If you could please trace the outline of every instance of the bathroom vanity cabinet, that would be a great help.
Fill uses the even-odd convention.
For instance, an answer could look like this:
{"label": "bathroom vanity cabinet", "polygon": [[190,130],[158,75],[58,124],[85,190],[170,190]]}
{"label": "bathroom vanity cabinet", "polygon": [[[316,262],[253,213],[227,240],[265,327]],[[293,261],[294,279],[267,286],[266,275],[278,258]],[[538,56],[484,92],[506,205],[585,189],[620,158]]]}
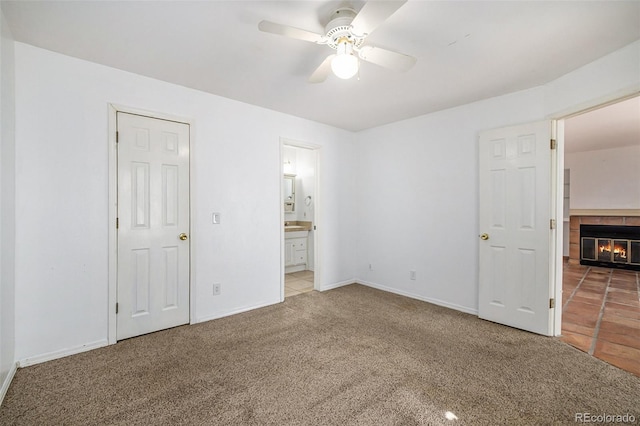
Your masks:
{"label": "bathroom vanity cabinet", "polygon": [[308,231],[302,231],[298,232],[289,232],[285,233],[285,265],[286,273],[305,270],[307,262]]}

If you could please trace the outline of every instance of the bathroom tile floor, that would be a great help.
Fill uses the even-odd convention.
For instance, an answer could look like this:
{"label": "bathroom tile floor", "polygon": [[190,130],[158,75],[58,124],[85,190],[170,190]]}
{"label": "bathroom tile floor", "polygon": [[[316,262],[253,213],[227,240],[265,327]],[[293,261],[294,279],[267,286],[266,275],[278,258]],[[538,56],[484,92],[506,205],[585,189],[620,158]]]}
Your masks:
{"label": "bathroom tile floor", "polygon": [[565,262],[563,272],[563,298],[562,333],[561,340],[593,356],[634,374],[640,377],[640,272],[569,264]]}
{"label": "bathroom tile floor", "polygon": [[314,272],[309,270],[305,270],[307,271],[302,271],[285,274],[285,298],[301,294],[308,292],[313,291],[314,281]]}

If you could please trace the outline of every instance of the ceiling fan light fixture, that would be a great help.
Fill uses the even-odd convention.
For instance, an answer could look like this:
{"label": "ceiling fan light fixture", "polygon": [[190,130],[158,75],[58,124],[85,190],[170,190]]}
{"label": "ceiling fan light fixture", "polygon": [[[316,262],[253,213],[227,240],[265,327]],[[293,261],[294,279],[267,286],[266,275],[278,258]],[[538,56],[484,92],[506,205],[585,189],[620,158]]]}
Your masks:
{"label": "ceiling fan light fixture", "polygon": [[268,21],[261,21],[258,25],[259,30],[265,32],[326,46],[336,52],[327,56],[308,78],[308,82],[313,84],[324,82],[331,73],[342,79],[349,79],[358,74],[359,80],[359,69],[361,61],[372,63],[396,71],[407,71],[416,64],[416,58],[405,54],[371,45],[366,42],[366,38],[401,7],[405,4],[407,0],[379,1],[375,0],[365,1],[363,6],[357,11],[350,7],[340,7],[334,10],[322,34]]}
{"label": "ceiling fan light fixture", "polygon": [[342,79],[349,79],[353,77],[358,71],[358,58],[351,54],[346,55],[338,55],[332,60],[331,67],[334,74],[338,77]]}
{"label": "ceiling fan light fixture", "polygon": [[358,58],[353,53],[353,47],[351,42],[345,37],[338,43],[336,55],[331,62],[331,69],[336,76],[342,79],[350,79],[358,72],[359,64]]}

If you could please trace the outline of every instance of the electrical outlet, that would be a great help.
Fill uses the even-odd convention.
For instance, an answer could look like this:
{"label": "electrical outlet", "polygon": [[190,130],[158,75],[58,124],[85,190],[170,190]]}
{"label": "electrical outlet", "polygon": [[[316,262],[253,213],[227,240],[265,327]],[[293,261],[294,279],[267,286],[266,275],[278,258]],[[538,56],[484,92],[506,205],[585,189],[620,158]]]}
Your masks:
{"label": "electrical outlet", "polygon": [[414,270],[410,270],[409,273],[410,279],[412,280],[416,280],[416,271]]}
{"label": "electrical outlet", "polygon": [[373,267],[371,263],[369,263],[369,271],[372,271],[373,269]]}
{"label": "electrical outlet", "polygon": [[214,283],[213,286],[213,296],[220,295],[221,291],[221,283]]}

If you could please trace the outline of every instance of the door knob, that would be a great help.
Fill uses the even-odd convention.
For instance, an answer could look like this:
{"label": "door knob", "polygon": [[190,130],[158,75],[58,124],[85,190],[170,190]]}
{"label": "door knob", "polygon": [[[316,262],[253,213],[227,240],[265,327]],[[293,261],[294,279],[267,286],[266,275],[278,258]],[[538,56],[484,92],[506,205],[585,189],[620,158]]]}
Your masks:
{"label": "door knob", "polygon": [[179,239],[184,241],[188,239],[188,237],[186,233],[182,233],[179,235]]}
{"label": "door knob", "polygon": [[480,235],[480,238],[483,240],[487,240],[489,239],[489,235],[486,233],[484,233]]}

